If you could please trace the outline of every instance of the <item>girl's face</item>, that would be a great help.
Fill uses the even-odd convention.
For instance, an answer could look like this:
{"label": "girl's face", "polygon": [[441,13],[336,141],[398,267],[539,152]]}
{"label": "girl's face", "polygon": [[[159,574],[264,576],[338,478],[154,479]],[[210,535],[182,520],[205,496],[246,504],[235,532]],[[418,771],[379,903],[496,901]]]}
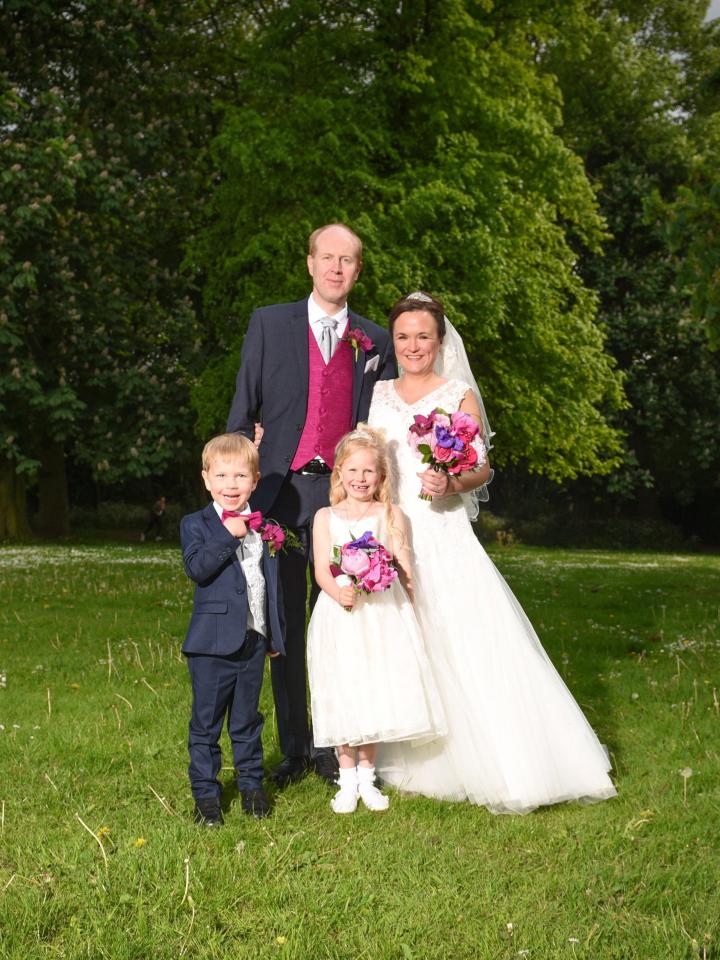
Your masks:
{"label": "girl's face", "polygon": [[367,448],[359,448],[346,458],[339,469],[341,482],[348,498],[360,501],[370,501],[375,499],[375,495],[382,481],[382,477],[378,466],[376,452]]}

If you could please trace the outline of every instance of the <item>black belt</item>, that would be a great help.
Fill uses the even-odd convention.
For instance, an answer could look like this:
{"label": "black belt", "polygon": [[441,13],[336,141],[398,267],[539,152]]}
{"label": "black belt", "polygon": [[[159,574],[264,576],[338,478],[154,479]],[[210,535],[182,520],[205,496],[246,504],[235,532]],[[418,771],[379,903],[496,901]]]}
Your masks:
{"label": "black belt", "polygon": [[318,459],[313,459],[294,472],[301,475],[318,475],[322,476],[331,474],[332,470],[326,463]]}

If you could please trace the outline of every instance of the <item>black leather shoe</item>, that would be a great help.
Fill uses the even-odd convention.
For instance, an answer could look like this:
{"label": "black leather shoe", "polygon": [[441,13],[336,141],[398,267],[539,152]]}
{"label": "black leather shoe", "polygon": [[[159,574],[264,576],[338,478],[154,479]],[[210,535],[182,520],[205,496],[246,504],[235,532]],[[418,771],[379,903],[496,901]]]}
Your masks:
{"label": "black leather shoe", "polygon": [[285,757],[271,774],[270,779],[279,789],[283,788],[294,782],[298,782],[306,776],[308,771],[308,762],[306,757]]}
{"label": "black leather shoe", "polygon": [[270,813],[270,803],[268,797],[263,788],[252,788],[240,791],[242,808],[244,812],[257,818],[266,818]]}
{"label": "black leather shoe", "polygon": [[319,750],[311,759],[310,763],[312,768],[318,776],[330,785],[337,785],[339,777],[339,767],[337,758],[333,750]]}
{"label": "black leather shoe", "polygon": [[205,800],[195,800],[194,817],[195,823],[210,827],[222,826],[224,822],[222,811],[218,800],[209,799]]}

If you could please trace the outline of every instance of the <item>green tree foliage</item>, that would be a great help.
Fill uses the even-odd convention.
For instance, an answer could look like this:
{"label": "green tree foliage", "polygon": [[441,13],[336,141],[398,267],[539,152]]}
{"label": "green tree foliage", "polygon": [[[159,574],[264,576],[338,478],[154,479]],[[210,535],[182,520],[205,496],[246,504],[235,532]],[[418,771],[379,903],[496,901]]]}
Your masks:
{"label": "green tree foliage", "polygon": [[668,237],[671,249],[678,257],[680,265],[680,280],[688,294],[693,315],[702,327],[712,347],[716,350],[720,345],[720,240],[720,182],[717,177],[720,166],[720,113],[714,113],[702,126],[697,151],[691,161],[688,182],[679,186],[677,198],[669,207]]}
{"label": "green tree foliage", "polygon": [[598,245],[603,230],[582,164],[557,134],[562,107],[556,83],[537,68],[539,52],[581,8],[567,3],[557,24],[546,3],[524,2],[508,6],[453,0],[394,4],[300,1],[257,5],[257,32],[248,35],[241,54],[246,65],[213,152],[221,177],[212,202],[213,217],[192,253],[207,274],[206,311],[220,350],[194,395],[207,429],[223,425],[244,324],[252,306],[306,295],[309,286],[304,264],[306,237],[316,225],[337,219],[350,223],[365,240],[365,272],[352,296],[354,308],[381,322],[395,298],[419,286],[441,296],[467,343],[500,441],[495,454],[502,461],[522,460],[533,470],[555,478],[605,471],[613,464],[620,445],[600,410],[622,404],[619,380],[594,320],[595,298],[577,274],[577,247]]}
{"label": "green tree foliage", "polygon": [[708,350],[706,338],[691,318],[687,285],[678,280],[678,270],[694,272],[692,250],[699,254],[708,240],[686,222],[682,228],[681,199],[674,208],[678,256],[673,258],[668,242],[668,203],[690,196],[686,184],[696,161],[698,115],[713,110],[713,92],[704,81],[717,50],[713,29],[703,25],[704,1],[596,3],[580,44],[568,37],[547,55],[546,66],[559,80],[564,100],[565,140],[584,159],[611,236],[600,254],[586,251],[582,259],[582,274],[600,296],[600,317],[607,331],[608,344],[624,374],[629,406],[612,416],[627,436],[622,465],[594,494],[612,495],[617,506],[634,499],[642,512],[654,513],[670,504],[670,514],[677,520],[683,509],[707,512],[716,496],[716,479],[720,470],[717,424],[720,413],[720,365]]}
{"label": "green tree foliage", "polygon": [[[189,286],[177,270],[203,168],[194,156],[193,124],[207,113],[201,89],[186,66],[178,70],[184,52],[193,57],[182,31],[182,4],[163,4],[156,10],[142,2],[39,3],[10,0],[0,10],[4,70],[0,78],[0,413],[0,460],[5,477],[39,475],[41,522],[48,533],[67,531],[66,456],[84,464],[92,478],[108,482],[160,473],[177,458],[190,432],[187,372],[197,334]],[[11,500],[5,499],[0,534],[23,525]]]}

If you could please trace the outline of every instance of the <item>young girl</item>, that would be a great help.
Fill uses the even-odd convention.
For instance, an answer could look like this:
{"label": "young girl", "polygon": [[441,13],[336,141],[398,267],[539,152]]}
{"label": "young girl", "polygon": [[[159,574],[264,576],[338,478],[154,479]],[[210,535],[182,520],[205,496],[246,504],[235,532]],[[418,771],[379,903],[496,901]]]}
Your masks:
{"label": "young girl", "polygon": [[[411,603],[412,587],[408,537],[403,513],[390,502],[387,460],[384,442],[378,432],[362,424],[338,442],[330,484],[330,506],[316,513],[313,530],[314,575],[322,590],[312,615],[308,636],[308,661],[315,746],[336,746],[340,768],[339,791],[330,803],[335,813],[352,813],[356,808],[359,797],[370,811],[386,810],[390,801],[374,785],[376,751],[378,742],[433,739],[444,732],[444,717]],[[384,591],[370,594],[358,593],[344,574],[336,578],[331,570],[333,549],[361,537],[368,531],[392,554],[400,576]]]}

